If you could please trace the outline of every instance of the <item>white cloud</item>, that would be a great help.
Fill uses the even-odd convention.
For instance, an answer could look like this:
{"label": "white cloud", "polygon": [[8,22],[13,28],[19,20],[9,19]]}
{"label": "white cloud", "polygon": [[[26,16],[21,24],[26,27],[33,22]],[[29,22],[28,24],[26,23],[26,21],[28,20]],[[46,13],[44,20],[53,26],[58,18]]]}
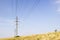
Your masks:
{"label": "white cloud", "polygon": [[56,8],[56,10],[59,14],[60,12],[60,0],[55,0]]}
{"label": "white cloud", "polygon": [[60,0],[56,0],[56,3],[59,4],[60,4]]}
{"label": "white cloud", "polygon": [[56,10],[58,11],[56,12],[60,12],[60,8]]}

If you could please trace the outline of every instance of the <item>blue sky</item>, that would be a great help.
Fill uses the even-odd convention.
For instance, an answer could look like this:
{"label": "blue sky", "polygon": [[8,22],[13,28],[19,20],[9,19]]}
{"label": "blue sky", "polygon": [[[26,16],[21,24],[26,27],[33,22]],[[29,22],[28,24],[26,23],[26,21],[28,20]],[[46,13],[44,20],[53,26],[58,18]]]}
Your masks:
{"label": "blue sky", "polygon": [[3,37],[10,37],[15,35],[15,19],[17,15],[19,18],[19,35],[26,35],[39,34],[43,33],[52,32],[56,29],[58,29],[59,32],[60,28],[60,0],[18,0],[17,7],[17,14],[16,11],[16,0],[0,0],[0,38]]}

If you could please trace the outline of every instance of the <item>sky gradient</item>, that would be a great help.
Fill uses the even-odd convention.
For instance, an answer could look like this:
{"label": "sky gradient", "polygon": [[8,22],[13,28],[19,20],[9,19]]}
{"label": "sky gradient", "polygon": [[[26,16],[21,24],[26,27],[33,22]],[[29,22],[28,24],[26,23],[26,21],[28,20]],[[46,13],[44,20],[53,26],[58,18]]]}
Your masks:
{"label": "sky gradient", "polygon": [[59,32],[60,30],[60,0],[18,0],[17,5],[17,14],[16,11],[16,0],[0,0],[0,38],[3,37],[10,37],[15,35],[15,19],[17,15],[19,19],[19,35],[25,35],[38,34],[50,32],[52,32],[56,29],[58,29]]}

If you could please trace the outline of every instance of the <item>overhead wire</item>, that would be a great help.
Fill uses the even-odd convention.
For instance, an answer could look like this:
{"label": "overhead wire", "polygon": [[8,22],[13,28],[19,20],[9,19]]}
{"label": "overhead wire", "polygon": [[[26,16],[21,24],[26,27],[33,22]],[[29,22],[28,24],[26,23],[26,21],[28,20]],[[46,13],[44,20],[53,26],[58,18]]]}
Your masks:
{"label": "overhead wire", "polygon": [[16,6],[15,4],[16,8],[16,11],[15,9],[16,14],[15,12],[16,16],[18,16],[18,11],[17,13],[18,9],[17,6],[18,8],[18,0],[16,0]]}

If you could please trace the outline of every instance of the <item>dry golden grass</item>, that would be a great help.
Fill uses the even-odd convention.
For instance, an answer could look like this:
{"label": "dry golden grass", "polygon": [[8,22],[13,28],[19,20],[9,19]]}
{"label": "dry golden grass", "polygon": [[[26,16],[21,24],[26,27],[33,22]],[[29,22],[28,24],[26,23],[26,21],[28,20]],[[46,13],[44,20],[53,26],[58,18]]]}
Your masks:
{"label": "dry golden grass", "polygon": [[0,39],[1,40],[60,40],[60,32],[52,32],[52,33],[40,34],[33,35],[29,36],[23,36],[10,38],[6,38]]}

